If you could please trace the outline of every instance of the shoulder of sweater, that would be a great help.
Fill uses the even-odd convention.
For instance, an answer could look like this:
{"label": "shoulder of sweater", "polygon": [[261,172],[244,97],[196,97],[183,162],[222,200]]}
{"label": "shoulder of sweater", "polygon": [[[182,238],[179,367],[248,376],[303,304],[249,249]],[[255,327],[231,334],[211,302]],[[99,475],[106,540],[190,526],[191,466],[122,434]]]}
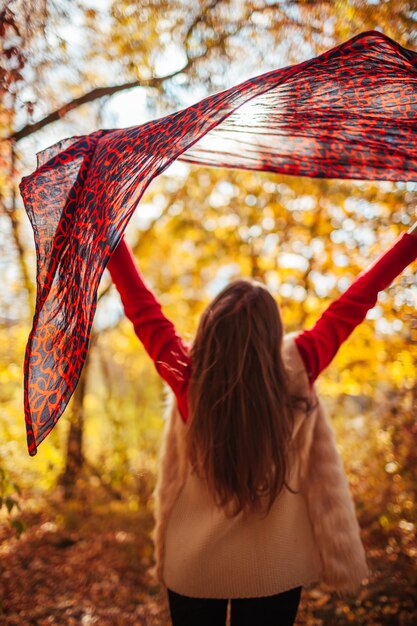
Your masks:
{"label": "shoulder of sweater", "polygon": [[165,421],[169,418],[173,411],[179,411],[177,399],[173,391],[170,386],[166,383],[164,383],[163,386],[162,412]]}
{"label": "shoulder of sweater", "polygon": [[301,356],[299,351],[295,340],[298,334],[297,332],[293,332],[284,335],[282,343],[282,349],[281,351],[284,363],[290,370],[296,372],[305,373],[308,383],[307,373],[305,369],[304,363]]}

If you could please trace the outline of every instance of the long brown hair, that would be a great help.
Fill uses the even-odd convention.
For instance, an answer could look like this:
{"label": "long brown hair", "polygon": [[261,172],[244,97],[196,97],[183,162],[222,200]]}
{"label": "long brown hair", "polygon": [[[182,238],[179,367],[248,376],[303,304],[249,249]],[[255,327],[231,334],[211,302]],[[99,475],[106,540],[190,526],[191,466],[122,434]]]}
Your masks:
{"label": "long brown hair", "polygon": [[186,438],[187,452],[193,468],[205,481],[216,502],[230,514],[235,515],[242,511],[269,511],[276,497],[286,483],[289,445],[294,423],[294,400],[290,395],[287,374],[281,355],[283,328],[277,303],[264,285],[258,281],[241,279],[232,282],[218,294],[203,312],[191,350],[192,373],[188,391],[188,399],[190,415]]}

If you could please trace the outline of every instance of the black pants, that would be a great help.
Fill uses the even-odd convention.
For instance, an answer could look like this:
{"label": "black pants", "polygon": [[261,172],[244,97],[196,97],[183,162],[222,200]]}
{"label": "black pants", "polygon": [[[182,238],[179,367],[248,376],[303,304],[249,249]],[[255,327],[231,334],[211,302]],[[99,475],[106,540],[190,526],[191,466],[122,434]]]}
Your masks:
{"label": "black pants", "polygon": [[[302,588],[299,587],[276,595],[258,598],[238,599],[231,599],[231,626],[293,626],[298,608]],[[171,618],[173,626],[225,626],[228,600],[224,599],[206,599],[192,598],[178,594],[168,589],[168,596]]]}

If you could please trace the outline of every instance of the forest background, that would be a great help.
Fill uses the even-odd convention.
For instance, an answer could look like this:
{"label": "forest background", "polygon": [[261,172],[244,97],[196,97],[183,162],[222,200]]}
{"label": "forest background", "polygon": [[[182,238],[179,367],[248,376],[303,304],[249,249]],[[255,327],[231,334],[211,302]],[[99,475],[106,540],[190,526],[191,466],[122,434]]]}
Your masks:
{"label": "forest background", "polygon": [[[1,65],[0,108],[0,272],[0,624],[168,624],[165,593],[152,579],[152,498],[162,426],[163,385],[123,313],[121,302],[107,272],[103,276],[88,360],[69,407],[33,459],[27,454],[23,413],[23,356],[34,310],[36,265],[33,234],[17,188],[21,177],[36,168],[36,152],[67,136],[87,134],[97,129],[137,125],[179,109],[252,76],[310,58],[366,30],[379,29],[404,46],[417,51],[417,8],[413,0],[210,0],[14,0],[0,6]],[[362,269],[393,242],[415,217],[417,183],[307,179],[273,174],[204,168],[175,163],[151,184],[125,232],[144,276],[180,333],[190,340],[206,303],[232,278],[251,275],[265,282],[280,304],[288,331],[311,326],[328,304],[342,292]],[[339,598],[315,586],[305,592],[297,624],[415,625],[417,621],[416,459],[417,356],[416,265],[412,265],[387,289],[320,379],[319,387],[329,408],[354,497],[372,572],[368,584],[357,597]]]}

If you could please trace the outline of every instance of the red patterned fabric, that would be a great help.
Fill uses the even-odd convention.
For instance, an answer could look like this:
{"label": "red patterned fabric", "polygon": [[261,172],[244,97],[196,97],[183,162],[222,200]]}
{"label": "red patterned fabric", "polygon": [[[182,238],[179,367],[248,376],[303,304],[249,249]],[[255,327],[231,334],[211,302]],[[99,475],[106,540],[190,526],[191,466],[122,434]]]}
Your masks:
{"label": "red patterned fabric", "polygon": [[102,130],[64,140],[39,153],[37,170],[22,179],[20,190],[34,231],[37,259],[37,296],[33,327],[29,336],[24,362],[24,405],[29,454],[34,455],[40,442],[46,437],[64,410],[77,384],[86,357],[100,277],[147,185],[176,159],[203,165],[268,171],[301,176],[411,181],[417,179],[417,54],[404,48],[383,34],[371,30],[313,59],[255,77],[225,91],[213,95],[183,110],[140,126],[121,129]]}

